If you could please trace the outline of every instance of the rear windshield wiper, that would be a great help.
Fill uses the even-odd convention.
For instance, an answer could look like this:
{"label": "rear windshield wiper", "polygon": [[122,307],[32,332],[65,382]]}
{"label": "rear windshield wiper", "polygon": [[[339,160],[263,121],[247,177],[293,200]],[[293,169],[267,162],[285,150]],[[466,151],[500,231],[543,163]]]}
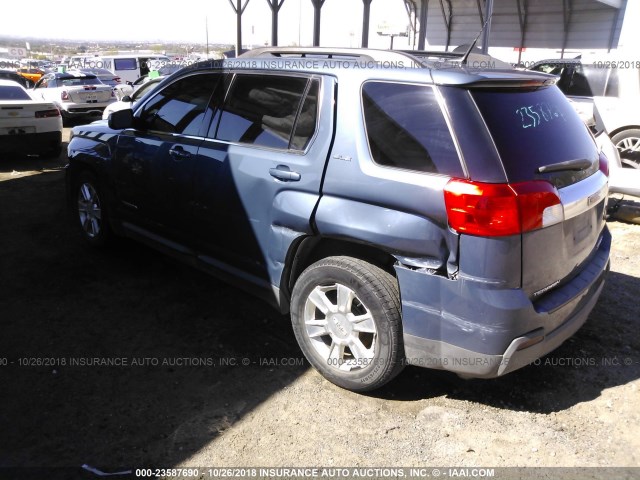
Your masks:
{"label": "rear windshield wiper", "polygon": [[578,171],[585,170],[591,167],[593,163],[587,159],[575,159],[539,167],[537,170],[537,173],[543,173],[563,171]]}

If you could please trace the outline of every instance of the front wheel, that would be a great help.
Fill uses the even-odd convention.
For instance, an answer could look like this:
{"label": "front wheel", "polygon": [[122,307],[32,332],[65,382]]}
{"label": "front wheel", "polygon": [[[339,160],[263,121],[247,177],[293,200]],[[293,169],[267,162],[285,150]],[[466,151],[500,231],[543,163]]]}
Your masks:
{"label": "front wheel", "polygon": [[291,313],[293,327],[298,343],[309,362],[327,379],[338,386],[355,391],[369,391],[380,387],[395,377],[403,369],[404,351],[402,333],[400,302],[397,281],[393,276],[376,266],[356,258],[340,256],[327,258],[315,263],[306,269],[297,280],[292,294]]}
{"label": "front wheel", "polygon": [[80,174],[76,183],[76,219],[79,224],[81,233],[84,239],[93,246],[102,247],[106,245],[110,239],[111,235],[105,201],[96,178],[92,173],[86,172]]}

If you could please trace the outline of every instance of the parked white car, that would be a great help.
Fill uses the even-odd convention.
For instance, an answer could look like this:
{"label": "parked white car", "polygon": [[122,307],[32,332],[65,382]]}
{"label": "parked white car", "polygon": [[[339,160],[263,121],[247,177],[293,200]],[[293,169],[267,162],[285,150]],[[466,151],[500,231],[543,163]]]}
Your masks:
{"label": "parked white car", "polygon": [[615,194],[628,195],[640,197],[640,169],[623,168],[624,164],[621,158],[619,149],[612,140],[609,135],[599,101],[597,99],[594,104],[593,114],[594,124],[591,129],[598,145],[601,151],[606,155],[609,162],[609,194]]}
{"label": "parked white car", "polygon": [[40,98],[55,103],[60,110],[64,121],[72,118],[83,117],[101,117],[103,111],[115,98],[111,87],[102,83],[95,75],[70,70],[64,73],[55,72],[46,74],[37,82],[33,90],[35,98]]}
{"label": "parked white car", "polygon": [[165,77],[155,77],[157,78],[150,79],[135,88],[132,93],[124,96],[118,101],[112,103],[108,106],[105,109],[102,116],[103,119],[108,119],[109,115],[113,112],[129,108],[134,108],[135,103],[139,100],[146,94],[153,90]]}
{"label": "parked white car", "polygon": [[541,60],[532,66],[530,70],[559,75],[558,87],[573,101],[574,108],[590,127],[595,123],[594,112],[594,102],[598,102],[598,108],[607,131],[620,154],[623,167],[640,169],[640,115],[637,110],[640,103],[640,70],[637,59],[608,56],[583,56],[582,58]]}
{"label": "parked white car", "polygon": [[13,81],[0,79],[0,152],[13,152],[21,154],[39,154],[45,157],[56,157],[61,153],[62,137],[62,121],[59,109],[51,102],[34,100],[23,86]]}

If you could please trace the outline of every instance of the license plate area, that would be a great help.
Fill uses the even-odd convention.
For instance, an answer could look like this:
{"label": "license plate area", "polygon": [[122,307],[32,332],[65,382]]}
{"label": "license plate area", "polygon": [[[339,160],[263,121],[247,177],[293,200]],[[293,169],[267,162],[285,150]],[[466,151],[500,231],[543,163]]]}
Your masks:
{"label": "license plate area", "polygon": [[35,127],[31,126],[25,126],[21,127],[8,127],[0,128],[0,135],[21,135],[35,133],[36,131]]}

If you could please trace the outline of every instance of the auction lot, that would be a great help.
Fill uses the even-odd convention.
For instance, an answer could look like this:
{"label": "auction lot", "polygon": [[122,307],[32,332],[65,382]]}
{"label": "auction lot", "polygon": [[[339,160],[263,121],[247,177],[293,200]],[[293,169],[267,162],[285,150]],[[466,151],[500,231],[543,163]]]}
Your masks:
{"label": "auction lot", "polygon": [[640,301],[640,226],[610,221],[613,240],[611,272],[601,298],[585,326],[571,340],[536,364],[496,380],[462,380],[453,374],[410,367],[384,388],[367,396],[344,391],[326,381],[303,360],[287,319],[247,294],[135,243],[124,241],[110,251],[98,252],[87,247],[71,224],[64,200],[64,153],[56,160],[0,158],[0,433],[0,467],[81,467],[83,463],[105,471],[146,467],[299,466],[345,467],[360,466],[640,466]]}

